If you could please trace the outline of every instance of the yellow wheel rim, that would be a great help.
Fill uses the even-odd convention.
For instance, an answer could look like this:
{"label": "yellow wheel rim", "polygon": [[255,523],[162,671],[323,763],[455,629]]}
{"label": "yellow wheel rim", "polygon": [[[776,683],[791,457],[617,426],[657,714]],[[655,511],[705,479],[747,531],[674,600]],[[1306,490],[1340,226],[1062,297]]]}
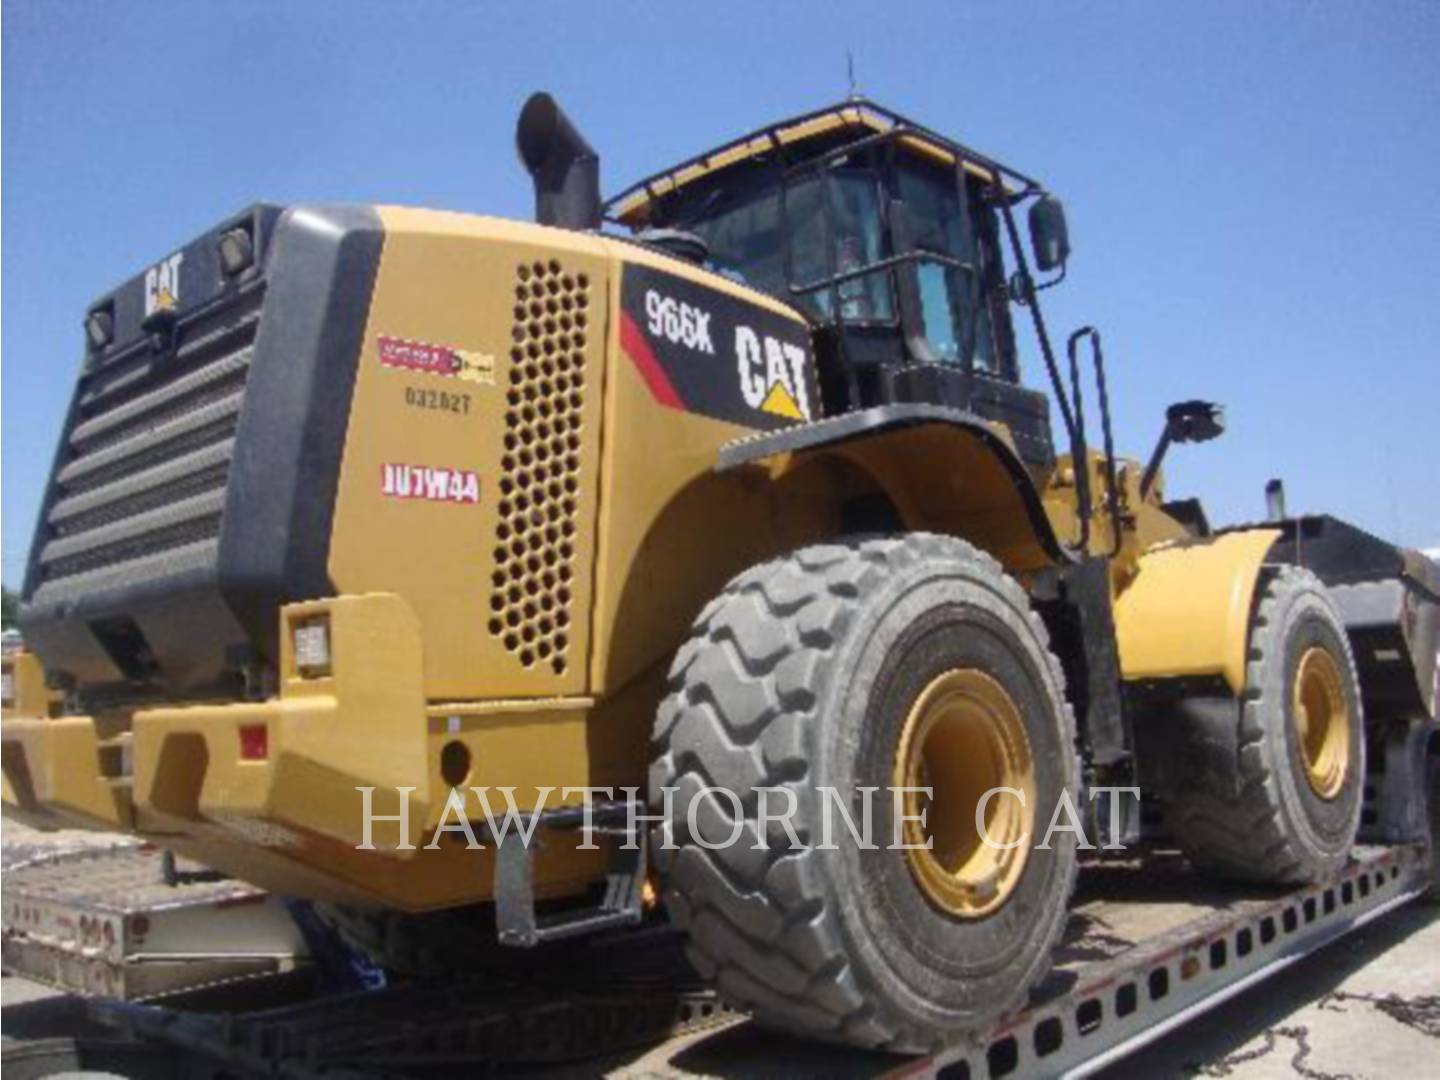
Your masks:
{"label": "yellow wheel rim", "polygon": [[1347,777],[1350,755],[1350,713],[1338,664],[1330,652],[1323,647],[1313,646],[1303,654],[1297,667],[1293,690],[1293,713],[1308,781],[1315,793],[1322,799],[1333,799],[1338,795]]}
{"label": "yellow wheel rim", "polygon": [[[1034,831],[1035,789],[1033,756],[1022,719],[1013,699],[995,679],[975,669],[953,669],[933,679],[918,696],[904,723],[895,757],[894,787],[907,789],[930,788],[932,796],[911,789],[899,795],[907,819],[926,818],[905,821],[903,836],[910,873],[929,901],[946,913],[961,918],[979,918],[994,912],[1007,901],[1022,875]],[[977,827],[977,808],[984,799],[984,837]],[[1023,805],[1019,796],[995,790],[1004,787],[1023,793]]]}

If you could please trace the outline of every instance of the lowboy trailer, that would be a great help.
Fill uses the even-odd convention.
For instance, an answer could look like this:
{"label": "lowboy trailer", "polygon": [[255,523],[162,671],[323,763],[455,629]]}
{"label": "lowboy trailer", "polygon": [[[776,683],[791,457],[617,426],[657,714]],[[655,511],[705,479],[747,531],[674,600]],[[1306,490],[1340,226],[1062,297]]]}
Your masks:
{"label": "lowboy trailer", "polygon": [[1303,959],[1407,903],[1440,900],[1440,874],[1433,856],[1440,833],[1440,769],[1428,765],[1428,802],[1398,801],[1390,796],[1418,781],[1412,770],[1427,763],[1413,752],[1428,726],[1418,727],[1391,745],[1386,772],[1367,787],[1366,826],[1347,866],[1325,881],[1296,889],[1214,884],[1198,891],[1183,858],[1160,842],[1135,856],[1097,860],[1084,873],[1052,971],[1024,1008],[983,1035],[931,1056],[906,1057],[806,1042],[761,1030],[699,983],[680,957],[677,936],[665,929],[588,939],[533,970],[398,984],[376,992],[339,994],[277,1008],[254,1008],[264,983],[238,984],[230,998],[198,1008],[100,1001],[91,1005],[90,1017],[113,1032],[112,1038],[34,1042],[7,1047],[3,1062],[12,1080],[83,1068],[110,1068],[132,1076],[394,1078],[525,1069],[527,1075],[690,1076],[783,1067],[787,1074],[847,1077],[941,1077],[951,1080],[1090,1076],[1266,979],[1278,978]]}

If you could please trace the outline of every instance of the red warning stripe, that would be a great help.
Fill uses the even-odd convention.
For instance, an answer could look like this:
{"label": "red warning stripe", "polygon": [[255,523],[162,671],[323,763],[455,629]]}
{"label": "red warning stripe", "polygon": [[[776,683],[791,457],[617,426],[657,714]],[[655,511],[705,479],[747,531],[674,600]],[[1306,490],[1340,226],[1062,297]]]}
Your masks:
{"label": "red warning stripe", "polygon": [[686,406],[650,347],[648,342],[630,314],[622,311],[620,315],[620,339],[622,348],[631,359],[657,401],[669,407],[684,410]]}

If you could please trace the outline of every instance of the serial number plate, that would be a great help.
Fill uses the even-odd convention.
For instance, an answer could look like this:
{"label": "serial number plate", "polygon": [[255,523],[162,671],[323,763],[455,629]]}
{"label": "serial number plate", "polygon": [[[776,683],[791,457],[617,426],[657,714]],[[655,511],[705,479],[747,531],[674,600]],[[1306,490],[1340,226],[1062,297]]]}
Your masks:
{"label": "serial number plate", "polygon": [[446,411],[459,415],[468,415],[470,411],[471,394],[425,388],[407,387],[405,391],[405,400],[408,405],[433,410]]}

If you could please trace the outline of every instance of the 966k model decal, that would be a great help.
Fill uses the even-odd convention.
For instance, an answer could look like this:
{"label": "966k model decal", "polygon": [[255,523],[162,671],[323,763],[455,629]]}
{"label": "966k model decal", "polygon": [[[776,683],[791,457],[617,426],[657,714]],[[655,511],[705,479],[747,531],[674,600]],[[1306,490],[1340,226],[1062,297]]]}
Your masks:
{"label": "966k model decal", "polygon": [[648,267],[627,266],[621,283],[620,344],[659,404],[754,428],[769,430],[815,419],[819,394],[808,332],[804,325],[720,291]]}

